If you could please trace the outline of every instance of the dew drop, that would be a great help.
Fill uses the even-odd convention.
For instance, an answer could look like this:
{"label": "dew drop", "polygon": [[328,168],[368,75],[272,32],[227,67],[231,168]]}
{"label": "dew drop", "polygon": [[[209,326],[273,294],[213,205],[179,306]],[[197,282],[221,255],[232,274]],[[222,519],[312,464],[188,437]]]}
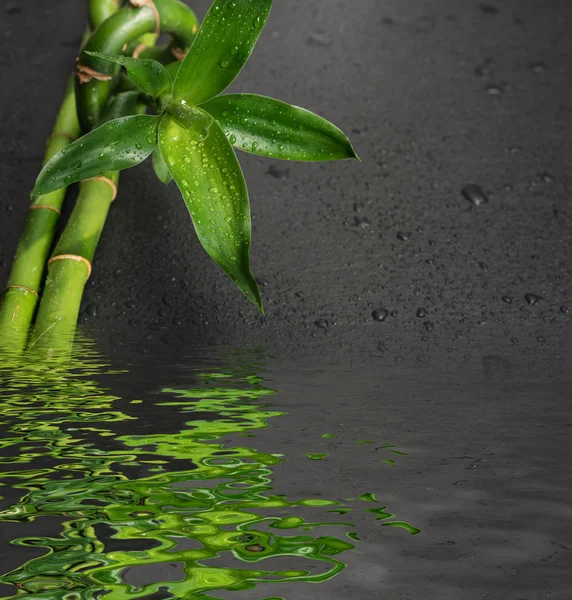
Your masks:
{"label": "dew drop", "polygon": [[497,85],[493,84],[490,84],[485,88],[487,93],[492,96],[499,96],[501,95],[503,91],[501,87]]}
{"label": "dew drop", "polygon": [[543,172],[538,174],[538,178],[543,182],[546,183],[550,183],[554,182],[554,176],[551,174],[547,172]]}
{"label": "dew drop", "polygon": [[473,184],[471,184],[464,187],[462,191],[463,196],[470,202],[475,206],[479,206],[488,202],[488,197],[480,186]]}
{"label": "dew drop", "polygon": [[526,293],[524,297],[528,304],[532,306],[534,306],[538,304],[542,299],[542,297],[536,294],[532,293]]}
{"label": "dew drop", "polygon": [[375,321],[382,322],[386,320],[389,315],[389,313],[386,309],[378,308],[380,309],[376,309],[372,312],[372,316]]}
{"label": "dew drop", "polygon": [[530,64],[530,70],[535,73],[542,73],[548,70],[547,64],[539,62],[535,62]]}

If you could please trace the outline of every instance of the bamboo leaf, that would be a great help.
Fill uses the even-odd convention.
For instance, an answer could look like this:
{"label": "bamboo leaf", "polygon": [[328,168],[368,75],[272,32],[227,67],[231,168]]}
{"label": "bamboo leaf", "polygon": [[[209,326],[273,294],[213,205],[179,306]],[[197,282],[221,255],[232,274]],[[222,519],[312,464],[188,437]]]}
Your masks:
{"label": "bamboo leaf", "polygon": [[216,96],[226,89],[237,76],[248,59],[267,20],[272,4],[272,0],[215,0],[205,19],[189,52],[179,68],[175,82],[173,92],[175,102],[184,101],[188,104],[200,104]]}
{"label": "bamboo leaf", "polygon": [[152,159],[154,171],[157,177],[163,184],[167,185],[171,182],[173,178],[169,169],[165,161],[159,146],[157,146],[153,153]]}
{"label": "bamboo leaf", "polygon": [[325,161],[358,158],[347,136],[333,124],[310,111],[267,97],[250,94],[233,94],[215,98],[200,106],[216,119],[235,147],[244,151],[273,158],[303,161]]}
{"label": "bamboo leaf", "polygon": [[223,268],[248,298],[262,310],[260,293],[250,268],[251,222],[248,194],[242,171],[233,150],[220,126],[214,120],[205,140],[196,131],[184,128],[169,115],[165,115],[159,128],[159,147],[178,186],[191,215],[199,240],[208,254]]}
{"label": "bamboo leaf", "polygon": [[157,132],[161,116],[137,115],[112,120],[79,139],[57,154],[44,166],[37,179],[32,195],[43,195],[76,182],[112,171],[122,170],[135,166],[147,158],[157,145]]}
{"label": "bamboo leaf", "polygon": [[161,63],[151,59],[144,59],[128,57],[120,55],[86,51],[86,54],[110,62],[120,65],[126,68],[128,77],[135,86],[143,92],[154,98],[158,98],[170,92],[172,85],[172,81],[168,71]]}

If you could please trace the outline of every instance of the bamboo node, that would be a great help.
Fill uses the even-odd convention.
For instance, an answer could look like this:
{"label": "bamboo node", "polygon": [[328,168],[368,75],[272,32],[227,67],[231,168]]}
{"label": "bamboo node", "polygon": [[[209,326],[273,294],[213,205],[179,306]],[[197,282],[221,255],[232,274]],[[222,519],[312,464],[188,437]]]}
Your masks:
{"label": "bamboo node", "polygon": [[113,195],[112,196],[111,202],[112,202],[116,199],[118,191],[116,184],[110,179],[108,177],[101,175],[102,176],[97,176],[84,180],[85,181],[101,181],[105,183],[111,187]]}
{"label": "bamboo node", "polygon": [[141,43],[134,49],[132,54],[132,58],[138,58],[141,53],[149,47],[145,43]]}
{"label": "bamboo node", "polygon": [[188,51],[187,51],[175,46],[171,46],[170,49],[171,54],[175,57],[176,60],[181,61],[186,57]]}
{"label": "bamboo node", "polygon": [[149,7],[153,11],[156,24],[155,34],[159,34],[161,27],[161,21],[160,14],[155,4],[154,5],[154,0],[130,0],[131,5],[137,8],[145,7]]}
{"label": "bamboo node", "polygon": [[109,81],[114,77],[110,74],[101,73],[90,67],[81,63],[77,62],[75,74],[78,79],[80,84],[88,83],[94,79],[98,81]]}
{"label": "bamboo node", "polygon": [[49,205],[31,205],[28,209],[28,211],[41,209],[48,210],[54,212],[60,216],[61,216],[61,211],[57,208],[53,206]]}
{"label": "bamboo node", "polygon": [[10,285],[6,287],[6,290],[14,289],[17,290],[22,290],[31,293],[38,298],[40,298],[39,297],[38,293],[34,290],[30,288],[24,286],[18,285]]}
{"label": "bamboo node", "polygon": [[90,278],[92,270],[92,266],[90,261],[84,257],[78,255],[68,254],[58,255],[53,257],[49,259],[48,263],[48,267],[54,262],[60,260],[73,260],[79,262],[81,262],[85,264],[88,270],[86,281]]}

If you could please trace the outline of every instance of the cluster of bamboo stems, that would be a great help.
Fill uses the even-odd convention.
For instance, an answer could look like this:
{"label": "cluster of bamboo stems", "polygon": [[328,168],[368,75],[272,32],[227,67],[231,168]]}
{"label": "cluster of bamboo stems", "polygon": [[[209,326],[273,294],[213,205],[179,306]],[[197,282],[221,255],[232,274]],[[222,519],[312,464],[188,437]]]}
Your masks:
{"label": "cluster of bamboo stems", "polygon": [[[111,204],[117,193],[118,173],[109,173],[104,176],[81,182],[77,201],[60,238],[54,246],[54,240],[66,193],[66,188],[32,199],[18,246],[7,286],[0,302],[0,348],[18,354],[30,348],[50,352],[60,339],[71,339],[76,327],[84,287],[91,273],[91,265]],[[87,33],[77,62],[75,75],[70,81],[52,134],[47,143],[45,162],[97,124],[118,87],[115,65],[92,58],[83,51],[147,55],[164,62],[180,60],[190,47],[198,27],[194,13],[179,0],[130,0],[131,6],[120,8],[121,0],[88,0],[92,32]],[[170,46],[156,49],[154,43],[159,32],[170,34],[172,39]],[[138,104],[138,111],[145,110],[145,104]]]}

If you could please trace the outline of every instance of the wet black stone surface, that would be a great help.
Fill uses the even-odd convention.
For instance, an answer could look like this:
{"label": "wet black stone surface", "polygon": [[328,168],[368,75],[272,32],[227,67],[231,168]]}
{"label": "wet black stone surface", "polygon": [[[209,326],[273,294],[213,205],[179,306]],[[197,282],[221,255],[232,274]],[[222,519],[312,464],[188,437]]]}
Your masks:
{"label": "wet black stone surface", "polygon": [[[281,355],[323,352],[369,358],[382,365],[409,364],[417,367],[479,365],[483,356],[495,356],[543,375],[561,373],[570,363],[572,284],[570,191],[572,182],[570,167],[572,114],[570,75],[572,5],[560,0],[484,4],[467,0],[409,0],[311,1],[277,2],[260,43],[234,89],[271,95],[323,114],[349,133],[363,162],[309,165],[279,163],[241,154],[250,191],[254,218],[253,265],[262,287],[267,314],[262,319],[201,250],[177,189],[155,182],[149,164],[125,173],[99,249],[83,307],[82,321],[97,331],[128,330],[144,338],[195,340],[216,344],[262,345]],[[0,279],[5,280],[34,179],[85,20],[83,3],[30,1],[7,3],[1,23],[2,115]],[[462,192],[468,185],[479,186],[489,202],[470,203]],[[380,306],[396,315],[379,322],[370,317]],[[210,2],[203,0],[192,3],[201,17]],[[427,317],[415,317],[421,307]]]}

